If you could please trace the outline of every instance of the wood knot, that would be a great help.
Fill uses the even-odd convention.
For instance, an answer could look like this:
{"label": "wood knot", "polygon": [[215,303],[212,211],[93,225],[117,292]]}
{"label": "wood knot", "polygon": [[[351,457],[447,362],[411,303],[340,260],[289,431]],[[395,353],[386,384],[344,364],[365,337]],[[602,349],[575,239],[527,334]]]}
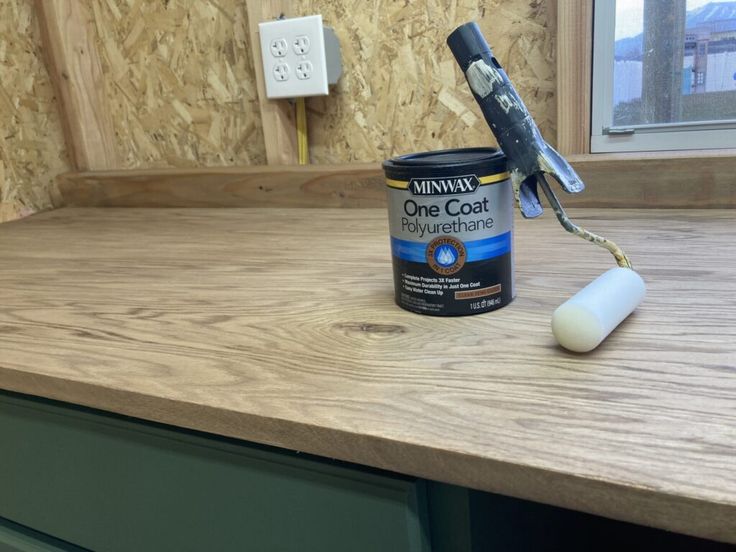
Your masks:
{"label": "wood knot", "polygon": [[401,325],[387,324],[382,324],[363,322],[348,322],[335,324],[335,328],[349,333],[356,332],[382,336],[399,335],[407,332],[407,328]]}

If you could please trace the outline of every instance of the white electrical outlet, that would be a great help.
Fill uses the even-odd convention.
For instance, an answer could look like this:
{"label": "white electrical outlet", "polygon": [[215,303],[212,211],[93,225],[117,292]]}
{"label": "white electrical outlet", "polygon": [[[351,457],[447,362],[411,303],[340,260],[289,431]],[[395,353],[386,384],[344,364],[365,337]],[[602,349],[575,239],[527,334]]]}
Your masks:
{"label": "white electrical outlet", "polygon": [[313,66],[311,62],[307,60],[298,63],[296,67],[296,74],[298,79],[305,80],[310,79],[313,72]]}
{"label": "white electrical outlet", "polygon": [[287,81],[289,77],[290,69],[287,63],[282,62],[278,62],[273,66],[273,71],[275,80],[279,82],[283,82]]}
{"label": "white electrical outlet", "polygon": [[292,98],[324,95],[328,95],[328,76],[322,15],[310,16],[259,23],[259,30],[267,98]]}
{"label": "white electrical outlet", "polygon": [[309,52],[311,43],[308,36],[303,35],[296,37],[293,43],[294,52],[298,55],[305,55]]}
{"label": "white electrical outlet", "polygon": [[270,51],[273,57],[279,58],[283,57],[287,54],[288,50],[288,44],[285,38],[278,38],[280,39],[275,39],[270,42]]}

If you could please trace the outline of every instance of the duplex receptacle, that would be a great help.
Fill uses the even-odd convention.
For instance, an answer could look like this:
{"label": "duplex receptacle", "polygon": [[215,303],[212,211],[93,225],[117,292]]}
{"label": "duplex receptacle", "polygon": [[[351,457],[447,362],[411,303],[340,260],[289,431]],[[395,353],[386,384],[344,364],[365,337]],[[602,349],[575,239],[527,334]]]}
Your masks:
{"label": "duplex receptacle", "polygon": [[260,42],[263,62],[267,98],[292,98],[324,95],[328,95],[328,72],[323,23],[321,14],[305,17],[277,20],[259,23]]}

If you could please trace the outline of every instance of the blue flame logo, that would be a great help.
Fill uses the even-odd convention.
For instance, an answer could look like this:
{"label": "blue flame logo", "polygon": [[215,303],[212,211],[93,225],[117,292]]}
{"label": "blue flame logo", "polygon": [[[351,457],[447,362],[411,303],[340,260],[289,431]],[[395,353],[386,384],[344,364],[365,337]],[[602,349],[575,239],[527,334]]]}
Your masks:
{"label": "blue flame logo", "polygon": [[434,252],[434,259],[437,263],[439,265],[443,267],[448,267],[453,265],[456,261],[458,257],[458,253],[457,249],[453,246],[449,244],[445,244],[437,248]]}

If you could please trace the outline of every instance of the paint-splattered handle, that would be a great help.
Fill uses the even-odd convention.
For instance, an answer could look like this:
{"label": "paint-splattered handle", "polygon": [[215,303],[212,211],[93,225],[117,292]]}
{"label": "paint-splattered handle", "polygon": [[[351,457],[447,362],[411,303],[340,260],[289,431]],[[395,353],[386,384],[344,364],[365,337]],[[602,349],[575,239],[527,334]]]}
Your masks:
{"label": "paint-splattered handle", "polygon": [[529,218],[539,216],[543,211],[538,197],[536,174],[547,173],[554,177],[566,192],[575,193],[584,190],[584,185],[572,167],[552,148],[545,141],[523,102],[483,36],[477,24],[470,22],[459,27],[448,36],[447,43],[461,68],[491,130],[508,159],[509,168],[518,203],[523,215]]}
{"label": "paint-splattered handle", "polygon": [[545,178],[545,174],[552,176],[566,192],[575,193],[584,190],[584,184],[575,171],[563,157],[545,142],[538,128],[505,72],[494,56],[491,49],[476,23],[470,22],[459,27],[449,35],[447,42],[466,78],[472,92],[481,109],[486,120],[499,145],[506,155],[517,204],[525,217],[532,218],[542,214],[542,208],[538,195],[537,185],[541,186],[560,223],[567,231],[604,248],[611,252],[620,267],[632,268],[629,259],[615,243],[573,223],[567,215]]}
{"label": "paint-splattered handle", "polygon": [[528,175],[537,170],[537,161],[535,153],[544,142],[537,127],[527,109],[475,23],[470,22],[460,27],[450,34],[447,40],[448,45],[465,75],[471,90],[482,111],[487,122],[499,145],[515,168]]}

